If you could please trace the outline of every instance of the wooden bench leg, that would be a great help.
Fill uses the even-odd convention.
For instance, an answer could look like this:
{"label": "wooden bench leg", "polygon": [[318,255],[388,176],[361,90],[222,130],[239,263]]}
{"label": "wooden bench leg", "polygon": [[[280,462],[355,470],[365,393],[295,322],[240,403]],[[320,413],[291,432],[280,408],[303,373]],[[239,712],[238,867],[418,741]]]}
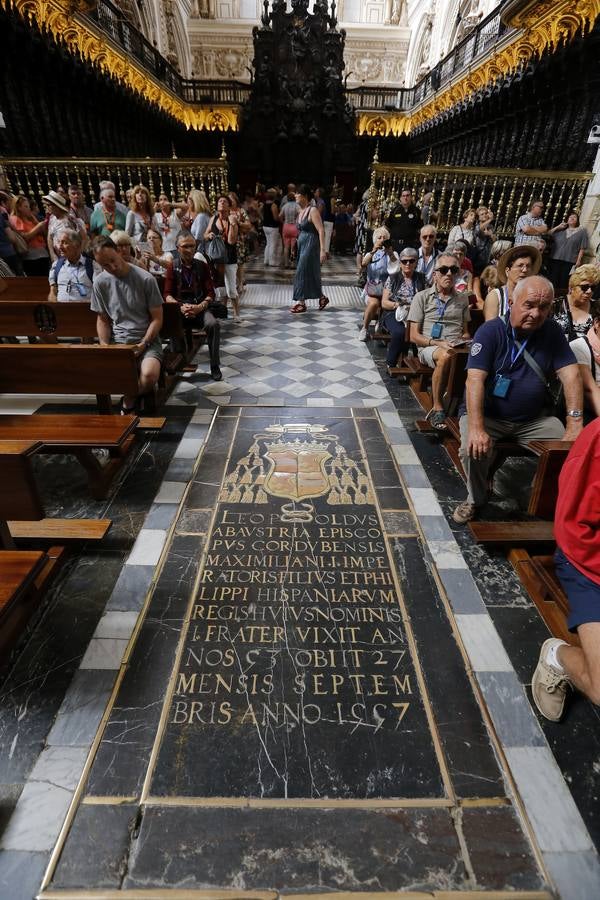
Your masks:
{"label": "wooden bench leg", "polygon": [[91,450],[84,449],[72,451],[86,472],[91,493],[94,499],[101,500],[106,499],[115,476],[123,466],[127,455],[135,439],[132,434],[111,457],[107,463],[102,466]]}
{"label": "wooden bench leg", "polygon": [[111,395],[98,394],[96,395],[98,412],[104,415],[108,415],[112,414],[112,406]]}
{"label": "wooden bench leg", "polygon": [[16,549],[16,545],[9,528],[8,524],[6,520],[0,520],[0,548],[6,550]]}

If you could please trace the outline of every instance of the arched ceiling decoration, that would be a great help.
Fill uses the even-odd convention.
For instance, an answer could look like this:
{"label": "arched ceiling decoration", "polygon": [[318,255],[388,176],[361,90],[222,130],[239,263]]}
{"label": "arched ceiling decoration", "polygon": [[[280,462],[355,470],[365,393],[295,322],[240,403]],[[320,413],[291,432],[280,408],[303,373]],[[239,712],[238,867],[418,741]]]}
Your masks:
{"label": "arched ceiling decoration", "polygon": [[[164,53],[168,48],[167,18],[162,9],[173,7],[173,13],[183,25],[188,47],[187,57],[178,60],[180,72],[197,78],[250,81],[252,54],[252,28],[259,25],[264,8],[264,0],[135,0],[122,0],[121,7],[134,2],[140,14],[145,11],[149,21],[159,21],[161,34],[146,34]],[[415,0],[339,0],[335,7],[340,27],[346,30],[345,72],[349,88],[364,85],[387,85],[400,88],[405,82],[411,32],[409,26],[410,8]],[[310,0],[309,11],[314,3]]]}

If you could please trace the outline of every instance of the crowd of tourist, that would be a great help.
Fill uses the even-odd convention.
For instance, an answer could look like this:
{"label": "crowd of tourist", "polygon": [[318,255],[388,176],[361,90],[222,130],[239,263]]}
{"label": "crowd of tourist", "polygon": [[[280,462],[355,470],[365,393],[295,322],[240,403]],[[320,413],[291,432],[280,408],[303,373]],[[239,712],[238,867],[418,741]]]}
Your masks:
{"label": "crowd of tourist", "polygon": [[[193,329],[205,330],[212,379],[220,381],[220,322],[232,308],[234,322],[239,322],[245,260],[262,245],[264,267],[295,267],[292,314],[305,313],[310,299],[323,311],[329,302],[322,289],[321,266],[329,254],[333,235],[342,235],[355,258],[366,305],[358,340],[367,341],[371,324],[389,333],[387,364],[391,371],[403,353],[415,352],[421,365],[432,369],[430,425],[439,432],[446,429],[445,393],[453,360],[460,348],[467,352],[466,392],[460,412],[460,457],[467,481],[467,497],[454,509],[453,520],[461,526],[474,518],[487,499],[495,441],[506,438],[522,443],[540,439],[573,440],[577,467],[566,465],[559,504],[566,509],[558,530],[557,572],[571,600],[570,628],[579,632],[581,650],[552,638],[543,645],[532,686],[535,703],[546,718],[560,719],[570,684],[600,701],[599,622],[595,604],[600,598],[597,549],[588,549],[589,532],[596,535],[600,484],[596,474],[582,483],[577,473],[590,470],[581,446],[597,459],[600,415],[600,314],[593,301],[600,282],[600,266],[594,258],[584,263],[589,238],[575,210],[552,229],[545,223],[543,200],[535,200],[516,222],[513,241],[497,239],[493,212],[485,207],[465,209],[445,240],[438,232],[432,194],[417,204],[409,187],[402,190],[398,202],[382,210],[365,194],[357,210],[343,203],[331,204],[322,190],[293,184],[239,197],[234,192],[217,197],[213,210],[203,190],[192,189],[185,200],[175,202],[164,192],[154,201],[148,188],[139,183],[120,202],[113,182],[100,182],[99,202],[88,208],[79,185],[60,186],[44,195],[42,212],[31,198],[0,193],[0,275],[48,276],[50,301],[88,301],[96,315],[99,342],[133,344],[139,371],[138,396],[123,396],[121,413],[135,413],[140,397],[154,389],[161,372],[163,304],[177,304],[181,319],[185,349]],[[582,433],[584,422],[594,420],[592,439]],[[481,321],[473,336],[472,317]]]}

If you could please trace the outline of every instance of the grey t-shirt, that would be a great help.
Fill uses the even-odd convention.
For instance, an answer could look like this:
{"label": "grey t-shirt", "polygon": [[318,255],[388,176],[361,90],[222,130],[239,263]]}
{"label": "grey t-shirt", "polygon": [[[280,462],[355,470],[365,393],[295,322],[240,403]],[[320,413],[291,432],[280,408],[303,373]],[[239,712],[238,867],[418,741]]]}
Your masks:
{"label": "grey t-shirt", "polygon": [[123,277],[117,277],[103,270],[94,280],[90,307],[92,311],[106,315],[111,319],[115,343],[137,343],[143,339],[151,319],[149,310],[161,306],[163,301],[154,276],[139,267],[130,265],[127,274]]}
{"label": "grey t-shirt", "polygon": [[443,328],[440,339],[447,340],[459,339],[467,329],[467,324],[470,320],[468,298],[461,294],[453,293],[445,306],[438,300],[435,288],[429,288],[416,294],[411,303],[408,320],[421,326],[421,333],[426,337],[430,337],[433,325],[438,322],[442,322]]}

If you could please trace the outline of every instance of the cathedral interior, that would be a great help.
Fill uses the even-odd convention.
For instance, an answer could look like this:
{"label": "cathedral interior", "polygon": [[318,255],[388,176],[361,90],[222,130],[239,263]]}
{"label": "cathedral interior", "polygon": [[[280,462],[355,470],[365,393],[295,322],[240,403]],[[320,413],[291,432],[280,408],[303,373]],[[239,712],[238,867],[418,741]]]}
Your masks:
{"label": "cathedral interior", "polygon": [[[561,541],[566,485],[580,441],[600,435],[600,200],[600,0],[0,0],[0,264],[0,401],[0,900],[185,900],[274,900],[285,897],[595,900],[600,897],[600,450],[597,442],[574,468],[586,472],[591,544],[586,603],[598,610],[573,629],[574,599],[559,573],[558,553],[586,578]],[[523,295],[508,274],[520,242],[529,246],[531,279],[578,325],[573,293],[588,290],[590,376],[574,347],[555,370],[566,399],[559,435],[498,440],[483,515],[455,517],[470,480],[460,417],[473,416],[469,368],[491,326],[476,256],[465,279],[471,312],[454,347],[438,409],[435,343],[443,333],[442,277],[465,274],[453,253],[470,227],[495,258],[499,304],[505,287],[510,370],[528,354],[511,318]],[[128,273],[143,259],[161,312],[156,384],[142,392],[146,355],[119,345],[117,318],[104,342],[96,296],[119,272],[102,261],[126,244]],[[413,258],[439,314],[430,336],[413,330],[414,282],[402,350],[391,360],[395,324],[385,329],[385,297],[395,289],[391,265],[379,295],[370,292],[373,251],[389,245],[407,266]],[[198,265],[210,273],[214,317],[186,325],[184,240],[192,237]],[[71,258],[50,232],[58,209],[82,250],[76,296],[56,297]],[[562,689],[568,705],[552,720],[535,697],[538,655],[552,638],[550,696]],[[308,245],[303,227],[314,230],[319,290],[298,287]],[[434,231],[436,279],[421,268],[420,227]],[[42,241],[15,236],[23,199]],[[132,232],[141,187],[150,200],[138,247]],[[554,253],[562,232],[581,241],[575,260]],[[587,662],[590,680],[573,676],[560,645]],[[295,203],[298,238],[286,245],[287,205]],[[575,370],[580,394],[560,377],[562,366]],[[381,306],[371,323],[365,309],[377,295]],[[483,209],[489,224],[468,225]],[[223,199],[235,214],[219,219]]]}

